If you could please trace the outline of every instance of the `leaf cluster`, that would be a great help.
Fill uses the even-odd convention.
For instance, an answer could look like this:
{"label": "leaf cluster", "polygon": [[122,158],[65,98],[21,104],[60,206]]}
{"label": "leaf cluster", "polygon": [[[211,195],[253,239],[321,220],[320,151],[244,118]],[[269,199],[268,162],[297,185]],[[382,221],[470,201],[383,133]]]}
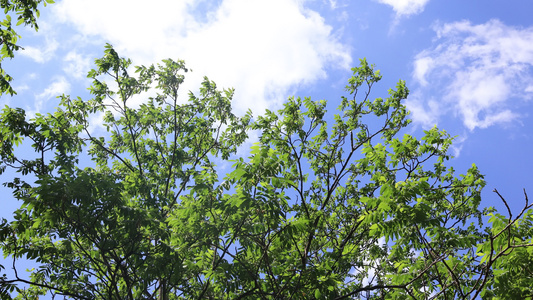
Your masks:
{"label": "leaf cluster", "polygon": [[13,14],[16,14],[16,22],[15,26],[23,25],[30,26],[38,30],[38,25],[36,20],[40,15],[38,7],[41,2],[44,6],[55,2],[52,0],[0,0],[0,7],[3,11],[5,18],[0,21],[0,95],[7,93],[14,95],[16,93],[9,83],[13,78],[4,71],[1,64],[4,59],[14,57],[14,52],[24,48],[16,44],[20,37],[14,29],[12,23]]}

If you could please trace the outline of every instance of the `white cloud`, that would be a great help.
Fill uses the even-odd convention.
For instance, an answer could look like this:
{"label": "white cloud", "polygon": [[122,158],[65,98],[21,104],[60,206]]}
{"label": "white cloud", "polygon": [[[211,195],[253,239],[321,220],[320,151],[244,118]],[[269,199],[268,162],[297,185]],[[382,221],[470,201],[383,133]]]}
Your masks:
{"label": "white cloud", "polygon": [[46,101],[52,98],[55,98],[63,94],[67,94],[70,90],[71,85],[64,76],[61,76],[54,78],[53,82],[45,89],[40,93],[35,95],[34,108],[27,111],[30,116],[36,113],[42,113],[44,108]]}
{"label": "white cloud", "polygon": [[392,7],[398,17],[412,15],[421,13],[424,9],[425,5],[430,1],[428,0],[376,0],[380,3],[388,5]]}
{"label": "white cloud", "polygon": [[14,89],[19,93],[25,91],[30,90],[30,86],[26,84],[21,84],[23,85],[16,86]]}
{"label": "white cloud", "polygon": [[62,95],[60,94],[68,93],[70,89],[70,85],[66,78],[61,76],[56,78],[44,91],[36,95],[37,100],[38,99],[42,99],[47,100],[53,97],[56,97]]}
{"label": "white cloud", "polygon": [[257,113],[262,113],[264,109],[277,107],[297,87],[303,84],[309,84],[325,77],[327,69],[332,67],[349,68],[351,63],[348,47],[340,43],[322,17],[315,12],[305,8],[300,0],[278,0],[264,1],[256,0],[192,1],[155,0],[149,3],[137,0],[121,1],[94,0],[89,2],[82,0],[65,0],[54,6],[56,18],[71,23],[83,34],[96,36],[111,43],[121,55],[132,58],[135,64],[150,64],[165,58],[184,59],[194,72],[188,75],[186,89],[197,89],[202,77],[206,75],[221,87],[236,87],[236,92],[234,105],[239,113],[251,108]]}
{"label": "white cloud", "polygon": [[79,79],[85,78],[87,73],[90,69],[91,64],[91,60],[89,56],[79,54],[75,51],[69,51],[63,59],[65,63],[63,70],[71,77]]}
{"label": "white cloud", "polygon": [[426,95],[422,94],[420,90],[414,90],[409,96],[408,100],[406,101],[406,105],[411,114],[410,117],[416,122],[423,125],[426,128],[430,128],[436,124],[441,113],[441,109],[438,101],[434,97],[430,96],[427,98],[425,98]]}
{"label": "white cloud", "polygon": [[450,148],[454,157],[459,157],[463,147],[468,137],[467,132],[463,132],[463,134],[459,135],[458,136],[454,138],[453,143]]}
{"label": "white cloud", "polygon": [[416,60],[414,64],[414,68],[415,70],[413,75],[416,80],[423,86],[427,85],[427,82],[425,78],[425,75],[428,71],[434,60],[430,57],[420,57],[422,58]]}
{"label": "white cloud", "polygon": [[23,56],[26,56],[39,63],[43,63],[49,61],[53,56],[59,45],[55,39],[47,38],[44,46],[42,47],[24,46],[22,51],[19,53]]}
{"label": "white cloud", "polygon": [[[507,26],[495,19],[484,24],[474,25],[466,21],[435,26],[438,44],[433,48],[422,51],[415,57],[413,78],[420,86],[413,98],[408,100],[407,105],[413,112],[413,120],[426,125],[438,122],[439,117],[450,111],[461,117],[464,125],[470,130],[489,127],[495,124],[512,122],[521,116],[513,110],[513,106],[519,99],[529,99],[533,96],[531,68],[533,64],[533,27],[523,29]],[[433,95],[438,100],[422,101],[426,95]]]}
{"label": "white cloud", "polygon": [[344,8],[348,6],[348,2],[345,0],[339,2],[342,2],[340,5],[338,0],[327,0],[331,9],[335,9]]}

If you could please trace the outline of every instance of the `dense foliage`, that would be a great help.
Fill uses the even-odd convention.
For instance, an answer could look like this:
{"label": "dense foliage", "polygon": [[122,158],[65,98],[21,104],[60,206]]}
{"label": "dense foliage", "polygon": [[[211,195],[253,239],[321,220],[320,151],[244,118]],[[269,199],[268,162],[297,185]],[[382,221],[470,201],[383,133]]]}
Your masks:
{"label": "dense foliage", "polygon": [[[402,80],[387,98],[370,99],[370,90],[382,76],[364,60],[353,72],[337,110],[328,113],[326,102],[290,97],[281,110],[257,117],[233,115],[231,108],[232,90],[220,90],[206,78],[198,95],[189,92],[188,101],[178,98],[186,69],[182,61],[164,60],[160,66],[136,67],[134,76],[129,74],[131,61],[119,57],[112,47],[107,45],[104,57],[96,61],[96,69],[90,72],[92,100],[62,96],[56,112],[27,119],[24,110],[7,107],[2,111],[0,133],[1,171],[17,170],[17,177],[6,183],[21,204],[12,221],[3,220],[0,229],[1,249],[16,270],[19,259],[32,259],[36,266],[29,279],[20,272],[0,278],[0,294],[7,300],[15,293],[24,300],[46,292],[72,299],[385,299],[465,299],[488,298],[516,299],[532,296],[532,213],[527,198],[523,210],[514,218],[510,209],[505,217],[491,208],[479,209],[484,179],[474,164],[464,175],[455,176],[453,168],[446,166],[452,139],[445,131],[429,129],[421,139],[399,132],[409,124],[408,113],[402,102],[409,94]],[[249,130],[259,131],[259,139],[244,158],[236,155],[238,147],[244,147]],[[145,99],[139,106],[131,106],[132,99]],[[102,78],[110,78],[115,82],[108,85]]]}
{"label": "dense foliage", "polygon": [[16,44],[20,37],[14,29],[12,22],[12,14],[15,13],[17,20],[15,26],[21,25],[30,26],[38,30],[38,26],[36,19],[39,15],[38,5],[42,2],[44,6],[55,2],[52,0],[0,0],[0,7],[4,14],[4,19],[0,21],[0,95],[7,93],[14,95],[16,93],[9,83],[13,78],[5,72],[5,71],[2,67],[2,61],[7,58],[14,58],[14,52],[23,48],[21,46]]}

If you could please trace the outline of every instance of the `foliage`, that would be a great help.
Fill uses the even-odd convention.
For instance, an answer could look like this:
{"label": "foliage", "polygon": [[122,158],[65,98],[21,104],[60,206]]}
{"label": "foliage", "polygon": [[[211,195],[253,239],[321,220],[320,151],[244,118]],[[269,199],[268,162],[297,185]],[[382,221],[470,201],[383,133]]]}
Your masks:
{"label": "foliage", "polygon": [[38,26],[36,19],[40,15],[38,7],[41,2],[44,6],[55,2],[52,0],[0,0],[0,7],[3,11],[5,18],[0,21],[0,44],[2,45],[0,49],[0,95],[7,93],[11,95],[16,94],[16,93],[9,83],[13,78],[4,71],[1,64],[5,58],[14,58],[14,52],[23,48],[16,44],[20,37],[13,28],[12,23],[12,15],[13,11],[17,16],[17,22],[15,26],[23,24],[26,26],[30,26],[38,30]]}
{"label": "foliage", "polygon": [[[74,299],[350,299],[427,299],[521,298],[531,296],[532,214],[528,200],[519,216],[504,217],[492,208],[479,209],[483,177],[474,164],[464,175],[455,176],[454,169],[445,165],[453,138],[433,127],[420,139],[399,132],[409,124],[407,110],[401,103],[409,94],[402,80],[386,99],[370,99],[370,90],[382,76],[364,60],[353,72],[335,115],[326,112],[327,102],[291,97],[278,112],[269,111],[253,120],[249,113],[240,118],[231,112],[232,90],[219,91],[214,83],[205,78],[198,96],[190,92],[187,101],[178,100],[179,88],[187,71],[182,61],[164,60],[160,66],[135,67],[135,77],[128,73],[132,61],[121,58],[108,44],[103,58],[96,60],[96,69],[91,71],[93,99],[86,101],[62,95],[60,106],[53,114],[39,115],[28,121],[23,110],[6,107],[2,112],[1,143],[2,171],[13,168],[21,175],[6,184],[21,203],[12,222],[3,221],[0,232],[1,250],[16,263],[24,257],[37,263],[28,280],[18,275],[0,278],[0,291],[7,300],[15,289],[23,299],[48,292]],[[246,159],[235,154],[246,140],[249,129],[261,133]],[[15,147],[29,142],[35,151],[34,158],[23,158]],[[108,132],[102,136],[93,136],[96,119]],[[231,171],[222,178],[223,166],[232,163]],[[144,97],[149,99],[136,107],[129,104]],[[106,76],[114,81],[115,91],[102,78]]]}

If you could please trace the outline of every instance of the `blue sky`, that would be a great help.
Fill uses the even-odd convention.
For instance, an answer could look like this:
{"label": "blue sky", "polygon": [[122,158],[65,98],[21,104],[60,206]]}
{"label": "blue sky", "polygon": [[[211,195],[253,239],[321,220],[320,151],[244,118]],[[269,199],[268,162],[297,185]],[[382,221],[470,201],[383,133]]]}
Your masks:
{"label": "blue sky", "polygon": [[122,56],[130,57],[136,65],[155,63],[165,58],[184,59],[193,72],[188,74],[182,95],[197,90],[202,77],[206,75],[221,87],[235,87],[235,106],[236,113],[243,113],[250,107],[256,116],[267,109],[277,109],[288,96],[295,95],[338,102],[352,67],[358,65],[359,58],[365,57],[379,68],[384,76],[374,92],[375,97],[383,96],[400,79],[405,80],[412,93],[406,104],[412,112],[413,123],[408,130],[417,136],[435,125],[458,137],[453,150],[456,158],[450,162],[458,171],[464,171],[475,162],[486,176],[487,182],[483,203],[487,205],[500,205],[492,189],[497,188],[517,210],[522,204],[524,187],[533,194],[533,185],[530,177],[533,167],[532,150],[533,44],[533,3],[528,0],[446,0],[271,0],[267,1],[247,0],[155,0],[151,1],[129,0],[64,0],[41,9],[40,30],[36,33],[29,29],[20,28],[22,51],[4,66],[15,79],[12,83],[19,95],[0,97],[0,105],[21,106],[31,113],[52,111],[59,101],[55,97],[64,93],[88,99],[86,72],[92,67],[94,59],[101,56],[106,42],[112,44]]}

